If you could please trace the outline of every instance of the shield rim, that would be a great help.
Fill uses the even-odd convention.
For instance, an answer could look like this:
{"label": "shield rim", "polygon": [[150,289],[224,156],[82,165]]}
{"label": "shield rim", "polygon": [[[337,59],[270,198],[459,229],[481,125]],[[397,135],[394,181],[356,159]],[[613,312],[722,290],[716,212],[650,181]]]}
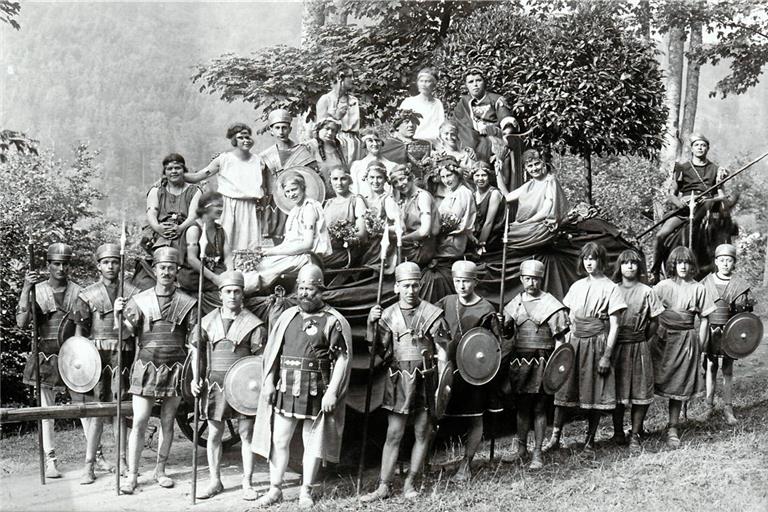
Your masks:
{"label": "shield rim", "polygon": [[[259,366],[263,366],[263,355],[249,355],[241,358],[231,365],[224,377],[224,395],[225,399],[232,409],[241,414],[248,416],[255,416],[257,413],[261,398],[261,388],[264,382],[260,383],[259,394],[255,409],[247,409],[239,403],[234,403],[232,400],[232,394],[227,390],[231,387],[229,383],[234,377],[234,371],[238,366],[242,366],[254,359]],[[261,378],[263,379],[263,367]]]}
{"label": "shield rim", "polygon": [[[84,394],[93,390],[100,380],[103,369],[102,366],[101,357],[97,348],[89,339],[83,336],[79,336],[75,335],[68,338],[63,342],[59,350],[59,354],[57,358],[57,366],[61,379],[69,389],[77,393]],[[65,359],[66,352],[65,348],[68,342],[74,340],[84,346],[84,350],[90,352],[90,357],[97,362],[95,366],[97,370],[95,374],[87,384],[80,386],[73,384],[67,375],[66,371],[61,370],[67,366],[62,364]]]}
{"label": "shield rim", "polygon": [[[563,343],[553,351],[547,361],[542,381],[542,386],[544,387],[544,391],[548,394],[553,395],[559,391],[568,380],[574,371],[575,363],[575,348],[569,343]],[[548,384],[549,379],[547,378],[548,372],[550,372],[549,368],[554,365],[550,364],[558,353],[566,351],[570,353],[572,362],[559,387],[552,389]]]}
{"label": "shield rim", "polygon": [[[316,200],[322,204],[325,199],[325,184],[319,174],[311,168],[306,166],[296,166],[283,169],[275,180],[275,186],[272,195],[275,204],[281,211],[287,215],[296,206],[280,193],[280,188],[281,178],[289,171],[294,171],[298,172],[304,177],[306,184],[306,196]],[[309,193],[314,191],[314,196]]]}
{"label": "shield rim", "polygon": [[456,348],[456,365],[461,376],[467,383],[474,385],[484,385],[492,381],[496,376],[500,370],[502,357],[500,344],[499,344],[495,353],[499,355],[496,359],[496,368],[492,375],[486,379],[476,379],[468,375],[462,361],[464,360],[458,357],[463,343],[470,338],[470,336],[476,332],[483,331],[487,332],[492,337],[498,341],[497,337],[489,329],[482,327],[476,327],[467,331],[460,340]]}
{"label": "shield rim", "polygon": [[[57,334],[57,341],[60,348],[66,341],[75,336],[76,328],[76,324],[69,313],[66,313],[62,318],[59,324]],[[65,332],[65,328],[70,331],[69,335]]]}
{"label": "shield rim", "polygon": [[[452,362],[448,361],[439,376],[436,390],[435,391],[435,408],[434,415],[437,420],[444,418],[451,398],[454,378],[455,368]],[[440,400],[440,393],[444,386],[445,382],[448,382],[448,386],[451,390],[445,399],[444,402]]]}
{"label": "shield rim", "polygon": [[[764,331],[762,322],[759,317],[752,312],[746,312],[746,311],[737,314],[730,318],[724,327],[721,340],[721,347],[724,353],[729,357],[733,359],[741,359],[750,355],[756,351],[762,342]],[[730,346],[726,341],[729,327],[734,328],[732,327],[736,322],[733,320],[745,316],[753,319],[758,327],[757,333],[758,335],[758,339],[753,349],[748,352],[736,354],[736,353],[730,350]]]}

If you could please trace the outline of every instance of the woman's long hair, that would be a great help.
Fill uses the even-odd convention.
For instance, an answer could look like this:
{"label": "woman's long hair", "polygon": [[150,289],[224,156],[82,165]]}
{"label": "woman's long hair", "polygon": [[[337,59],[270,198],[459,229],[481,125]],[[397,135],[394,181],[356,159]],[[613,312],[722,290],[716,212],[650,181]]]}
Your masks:
{"label": "woman's long hair", "polygon": [[615,264],[614,272],[612,278],[613,281],[617,283],[621,283],[623,277],[621,271],[621,265],[625,263],[634,262],[638,265],[637,280],[644,283],[646,282],[647,274],[647,270],[645,261],[639,253],[639,252],[633,249],[627,249],[620,254]]}

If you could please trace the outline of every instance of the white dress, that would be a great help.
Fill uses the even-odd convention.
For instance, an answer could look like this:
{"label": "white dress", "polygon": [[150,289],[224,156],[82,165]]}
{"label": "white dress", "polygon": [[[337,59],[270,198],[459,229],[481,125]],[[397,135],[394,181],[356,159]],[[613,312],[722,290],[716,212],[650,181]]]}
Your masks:
{"label": "white dress", "polygon": [[445,120],[445,113],[443,105],[439,99],[435,98],[430,101],[426,100],[420,95],[416,95],[405,99],[401,102],[400,109],[410,109],[422,115],[419,126],[417,127],[414,138],[429,141],[434,147],[439,139],[439,127]]}
{"label": "white dress", "polygon": [[[381,157],[377,158],[370,155],[368,155],[363,158],[352,163],[350,167],[350,174],[352,179],[352,183],[350,189],[353,194],[357,194],[365,197],[371,194],[370,186],[365,179],[368,164],[374,160],[378,160],[383,164],[388,172],[397,165],[396,163]],[[386,192],[391,191],[391,185],[386,182],[384,187]]]}
{"label": "white dress", "polygon": [[247,250],[251,244],[260,240],[262,236],[262,217],[263,213],[259,206],[265,195],[265,165],[258,155],[252,153],[249,161],[244,161],[238,158],[230,151],[219,155],[218,191],[223,197],[223,210],[221,220],[221,225],[233,250]]}

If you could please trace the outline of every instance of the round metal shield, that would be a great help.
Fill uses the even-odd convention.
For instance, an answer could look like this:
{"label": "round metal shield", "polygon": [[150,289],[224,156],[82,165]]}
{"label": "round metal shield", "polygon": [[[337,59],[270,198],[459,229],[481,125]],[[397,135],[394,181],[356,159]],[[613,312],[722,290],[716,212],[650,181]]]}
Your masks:
{"label": "round metal shield", "polygon": [[235,362],[226,373],[224,380],[224,390],[225,398],[231,407],[236,411],[247,416],[255,416],[260,402],[260,394],[263,376],[263,355],[245,357]]}
{"label": "round metal shield", "polygon": [[438,420],[444,417],[451,394],[455,369],[453,364],[448,361],[440,374],[435,395],[435,418]]}
{"label": "round metal shield", "polygon": [[722,349],[725,354],[734,359],[738,359],[743,358],[751,354],[758,348],[763,336],[763,326],[759,317],[752,313],[748,312],[744,312],[735,315],[727,322],[723,330],[721,344]]}
{"label": "round metal shield", "polygon": [[554,394],[563,386],[570,376],[573,370],[575,361],[575,351],[572,345],[565,343],[555,349],[547,362],[543,377],[543,385],[544,391],[548,394]]}
{"label": "round metal shield", "polygon": [[101,357],[98,350],[92,341],[82,336],[71,336],[61,345],[58,357],[58,367],[61,378],[68,388],[78,393],[86,393],[92,390],[100,380],[102,369]]}
{"label": "round metal shield", "polygon": [[305,196],[314,199],[321,203],[324,201],[326,189],[321,176],[316,171],[309,167],[302,166],[298,166],[283,170],[276,179],[276,185],[272,190],[274,202],[280,210],[287,214],[294,208],[295,204],[286,198],[283,192],[282,185],[289,171],[296,171],[304,178],[306,186]]}
{"label": "round metal shield", "polygon": [[490,330],[480,327],[476,327],[466,332],[458,343],[456,351],[456,361],[460,375],[467,382],[474,385],[482,385],[491,381],[497,374],[501,364],[501,348],[498,340]]}
{"label": "round metal shield", "polygon": [[70,314],[66,314],[62,319],[59,324],[57,333],[58,343],[60,347],[64,344],[64,342],[75,335],[76,329],[76,325],[72,318]]}

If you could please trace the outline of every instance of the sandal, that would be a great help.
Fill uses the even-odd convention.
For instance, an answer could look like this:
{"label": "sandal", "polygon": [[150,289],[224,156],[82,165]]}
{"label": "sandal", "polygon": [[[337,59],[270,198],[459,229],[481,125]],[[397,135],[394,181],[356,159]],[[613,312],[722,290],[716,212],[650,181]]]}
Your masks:
{"label": "sandal", "polygon": [[404,489],[403,494],[404,498],[410,500],[417,499],[420,495],[421,497],[421,492],[412,487],[408,489]]}
{"label": "sandal", "polygon": [[388,499],[391,494],[390,486],[386,483],[381,483],[375,490],[362,496],[359,500],[363,503],[368,503],[380,500]]}
{"label": "sandal", "polygon": [[164,474],[159,474],[155,471],[154,476],[155,481],[163,488],[173,488],[175,483],[171,478]]}
{"label": "sandal", "polygon": [[281,502],[283,498],[282,492],[280,488],[274,487],[270,487],[269,491],[265,494],[260,497],[256,502],[256,508],[266,508]]}
{"label": "sandal", "polygon": [[667,439],[666,443],[668,448],[672,449],[676,449],[680,447],[680,440],[676,426],[675,428],[670,426],[668,430]]}
{"label": "sandal", "polygon": [[298,502],[299,509],[310,509],[316,504],[311,494],[311,488],[308,486],[301,486]]}
{"label": "sandal", "polygon": [[134,474],[129,476],[126,480],[120,487],[120,493],[127,495],[133,495],[137,487],[137,475]]}
{"label": "sandal", "polygon": [[254,501],[258,499],[258,494],[254,488],[252,487],[247,487],[242,490],[242,499],[246,501]]}
{"label": "sandal", "polygon": [[221,493],[224,490],[223,485],[220,480],[217,484],[208,487],[208,488],[202,495],[198,495],[197,499],[204,500],[209,499]]}

